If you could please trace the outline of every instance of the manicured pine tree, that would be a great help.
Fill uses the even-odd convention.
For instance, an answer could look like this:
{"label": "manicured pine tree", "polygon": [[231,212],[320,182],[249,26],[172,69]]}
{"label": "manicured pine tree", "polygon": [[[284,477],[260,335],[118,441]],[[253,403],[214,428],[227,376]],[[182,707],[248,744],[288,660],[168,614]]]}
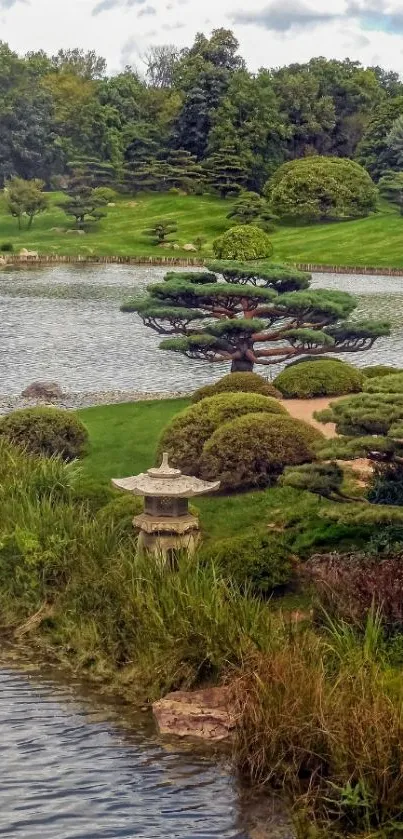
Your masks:
{"label": "manicured pine tree", "polygon": [[122,311],[137,313],[146,325],[166,338],[159,348],[179,353],[189,358],[221,363],[230,362],[232,372],[252,371],[255,365],[272,365],[303,356],[314,356],[331,353],[361,352],[371,347],[379,336],[389,334],[389,325],[383,322],[371,321],[360,322],[347,320],[358,304],[350,294],[336,290],[310,290],[310,275],[287,267],[275,265],[262,267],[246,263],[227,262],[223,260],[207,266],[207,271],[200,273],[169,273],[164,282],[149,286],[147,296],[130,300],[122,306]]}
{"label": "manicured pine tree", "polygon": [[69,173],[68,178],[70,186],[76,186],[80,185],[84,187],[94,188],[101,187],[106,187],[115,188],[117,181],[117,173],[113,164],[93,158],[88,158],[82,157],[69,162],[68,165]]}
{"label": "manicured pine tree", "polygon": [[245,185],[247,180],[248,172],[246,165],[233,146],[227,146],[209,156],[204,163],[209,185],[216,192],[223,198],[237,195],[241,192]]}

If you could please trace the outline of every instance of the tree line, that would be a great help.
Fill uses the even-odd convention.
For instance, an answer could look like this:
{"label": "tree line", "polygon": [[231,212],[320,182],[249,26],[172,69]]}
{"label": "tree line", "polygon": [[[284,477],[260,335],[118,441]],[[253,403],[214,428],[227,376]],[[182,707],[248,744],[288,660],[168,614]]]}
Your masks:
{"label": "tree line", "polygon": [[144,59],[144,72],[132,66],[108,77],[105,61],[94,52],[63,50],[51,57],[41,51],[19,56],[4,43],[0,43],[0,185],[15,176],[28,180],[39,178],[50,188],[63,188],[64,180],[77,170],[91,187],[122,185],[129,191],[183,189],[187,192],[203,190],[204,183],[224,196],[240,189],[259,192],[281,163],[318,154],[352,158],[365,166],[376,181],[387,171],[399,169],[399,143],[387,144],[391,130],[403,112],[403,85],[397,74],[378,67],[363,67],[358,61],[315,58],[307,63],[249,72],[239,52],[239,44],[231,31],[217,28],[209,38],[199,32],[191,46],[180,50],[170,44],[150,48]]}

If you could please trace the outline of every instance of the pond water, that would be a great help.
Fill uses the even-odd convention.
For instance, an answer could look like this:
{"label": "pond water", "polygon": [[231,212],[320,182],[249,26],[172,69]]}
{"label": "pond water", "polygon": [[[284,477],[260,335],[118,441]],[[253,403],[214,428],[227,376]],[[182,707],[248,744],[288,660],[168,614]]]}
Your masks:
{"label": "pond water", "polygon": [[[141,293],[149,283],[161,280],[165,272],[163,268],[136,266],[58,266],[48,269],[8,269],[0,272],[0,393],[17,394],[33,380],[55,380],[67,391],[137,390],[143,392],[187,391],[210,381],[228,371],[228,366],[192,361],[175,354],[158,350],[159,336],[145,327],[135,315],[124,314],[119,311],[120,302],[131,295]],[[337,288],[355,293],[359,298],[358,316],[390,319],[393,325],[393,339],[381,339],[371,351],[347,357],[355,364],[385,363],[400,364],[403,351],[403,278],[316,274],[313,281],[313,287]],[[272,378],[276,373],[276,368],[261,368],[261,372]]]}
{"label": "pond water", "polygon": [[[237,839],[275,837],[290,839],[291,834],[275,800],[246,801],[223,759],[214,758],[211,754],[175,748],[157,738],[152,721],[147,714],[130,717],[124,708],[88,695],[76,684],[67,685],[40,675],[16,671],[4,662],[0,667],[0,749],[2,772],[0,791],[0,836],[10,839],[156,839]],[[265,829],[256,826],[264,815]]]}

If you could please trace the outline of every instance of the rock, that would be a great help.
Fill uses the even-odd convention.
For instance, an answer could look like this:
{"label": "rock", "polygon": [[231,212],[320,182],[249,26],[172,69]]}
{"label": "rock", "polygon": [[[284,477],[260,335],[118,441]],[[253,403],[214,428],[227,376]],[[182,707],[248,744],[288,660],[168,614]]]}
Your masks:
{"label": "rock", "polygon": [[65,231],[66,233],[66,235],[78,235],[82,236],[85,235],[85,231],[80,229],[70,229]]}
{"label": "rock", "polygon": [[65,228],[57,227],[53,227],[50,232],[60,233],[64,233],[66,232]]}
{"label": "rock", "polygon": [[197,252],[197,249],[195,245],[191,243],[190,243],[183,245],[182,249],[185,251]]}
{"label": "rock", "polygon": [[172,244],[169,242],[163,242],[159,243],[158,247],[167,249],[171,249],[172,248]]}
{"label": "rock", "polygon": [[235,716],[230,707],[230,701],[228,688],[218,687],[191,692],[181,691],[172,692],[162,699],[154,703],[152,707],[161,733],[175,735],[181,737],[195,737],[210,741],[220,741],[230,737],[235,727]]}
{"label": "rock", "polygon": [[175,250],[181,250],[181,246],[179,244],[175,243],[172,245],[172,249]]}
{"label": "rock", "polygon": [[30,251],[25,248],[22,248],[20,252],[20,257],[25,258],[34,258],[38,260],[39,256],[38,252],[34,251]]}
{"label": "rock", "polygon": [[131,202],[126,203],[126,205],[125,206],[129,208],[133,208],[138,206],[138,202],[131,201]]}
{"label": "rock", "polygon": [[4,257],[0,256],[0,265],[7,265],[7,261]]}
{"label": "rock", "polygon": [[116,205],[116,203],[114,202],[108,202],[107,206],[110,207],[115,207]]}
{"label": "rock", "polygon": [[34,382],[25,389],[22,393],[22,397],[32,399],[55,400],[59,399],[63,397],[63,392],[60,386],[54,382]]}

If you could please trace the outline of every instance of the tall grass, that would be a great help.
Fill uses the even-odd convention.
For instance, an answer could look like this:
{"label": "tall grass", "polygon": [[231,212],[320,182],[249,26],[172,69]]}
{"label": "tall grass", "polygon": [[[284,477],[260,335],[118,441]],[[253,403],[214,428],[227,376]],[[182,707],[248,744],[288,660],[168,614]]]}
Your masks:
{"label": "tall grass", "polygon": [[323,820],[331,819],[343,831],[369,831],[388,825],[397,827],[403,816],[403,685],[397,675],[387,668],[382,658],[382,635],[377,616],[372,614],[362,638],[333,622],[322,636],[310,630],[303,633],[283,630],[282,641],[265,654],[250,657],[236,685],[239,720],[236,749],[239,766],[254,781],[275,783],[291,789],[301,804]]}

